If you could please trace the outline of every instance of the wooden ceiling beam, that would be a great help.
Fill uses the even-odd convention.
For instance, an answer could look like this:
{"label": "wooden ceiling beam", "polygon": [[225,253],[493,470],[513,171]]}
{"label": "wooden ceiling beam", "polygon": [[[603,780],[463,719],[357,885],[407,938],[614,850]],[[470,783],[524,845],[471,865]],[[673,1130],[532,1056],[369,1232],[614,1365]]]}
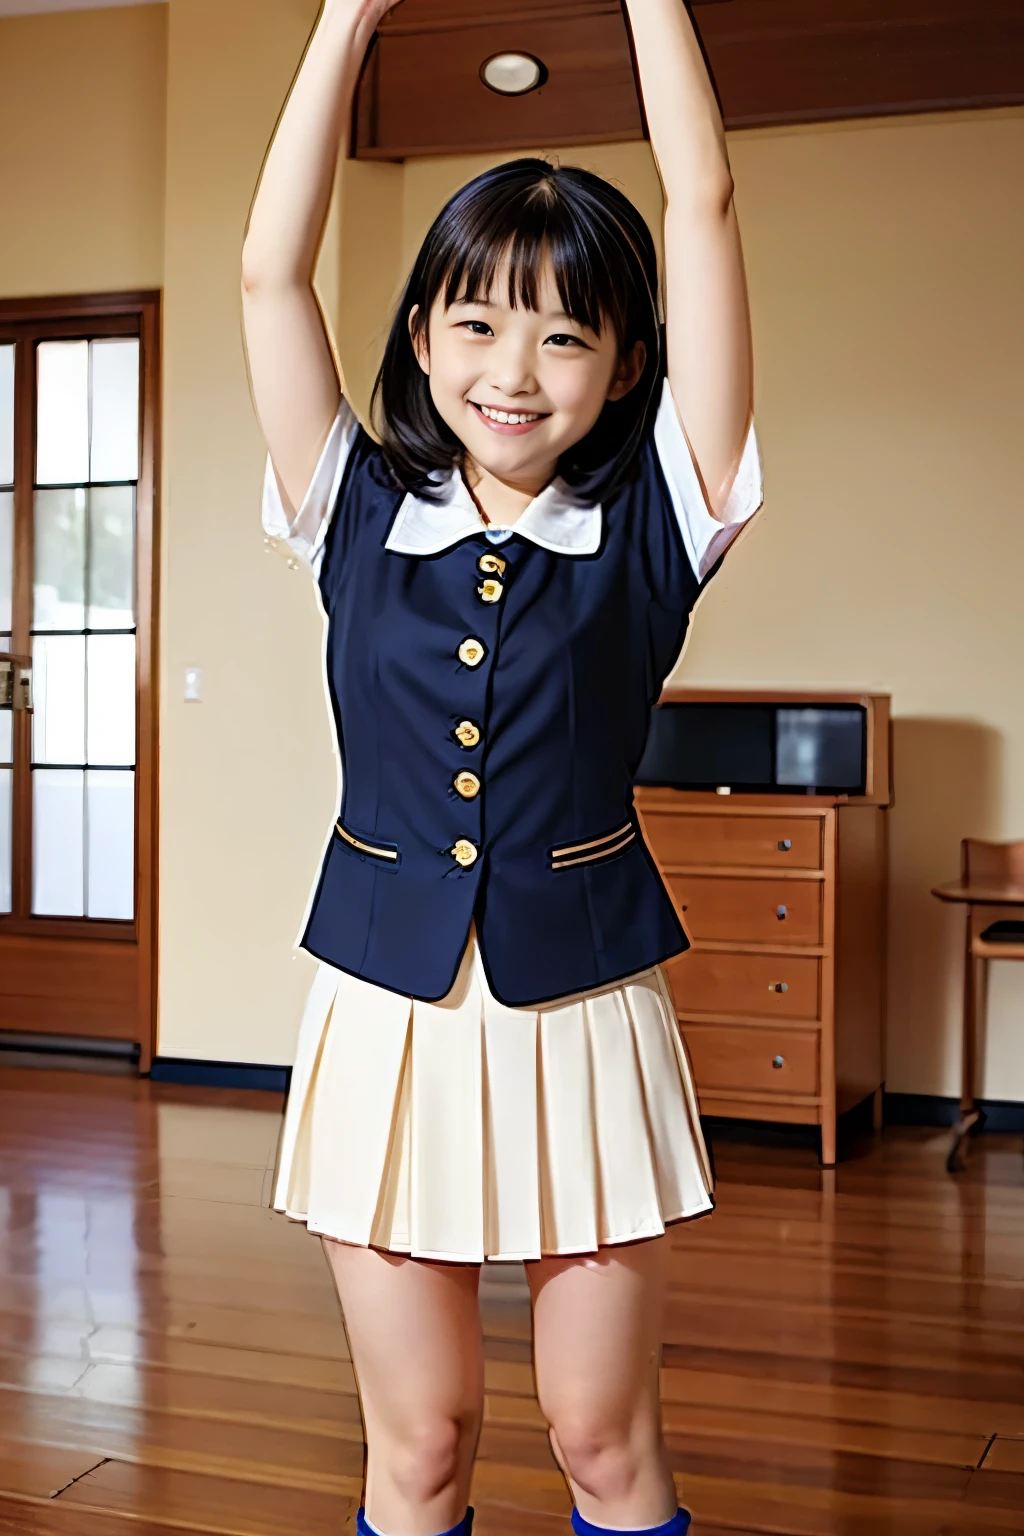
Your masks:
{"label": "wooden ceiling beam", "polygon": [[[644,135],[621,0],[522,0],[517,8],[484,0],[406,0],[387,17],[365,68],[357,99],[353,143],[356,157],[398,160],[426,154],[525,150],[531,147],[638,139]],[[1024,103],[1024,5],[1021,0],[695,0],[697,21],[730,128]],[[478,77],[482,61],[501,50],[529,52],[544,61],[549,77],[541,89],[519,98],[497,96]]]}

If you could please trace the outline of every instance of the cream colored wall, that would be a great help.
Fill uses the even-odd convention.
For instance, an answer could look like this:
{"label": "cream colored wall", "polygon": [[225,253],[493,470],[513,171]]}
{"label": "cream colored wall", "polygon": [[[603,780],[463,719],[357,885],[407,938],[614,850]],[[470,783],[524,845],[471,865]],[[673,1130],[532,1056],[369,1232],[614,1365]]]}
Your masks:
{"label": "cream colored wall", "polygon": [[[165,486],[163,555],[159,1054],[240,1061],[283,1062],[291,1059],[307,963],[291,957],[290,944],[324,828],[302,811],[309,800],[326,806],[334,786],[316,655],[315,616],[307,583],[264,554],[258,524],[263,449],[249,394],[241,337],[239,281],[241,241],[262,159],[318,6],[312,0],[198,0],[172,0],[169,30],[164,452]],[[183,670],[194,665],[204,669],[204,701],[183,703]]]}
{"label": "cream colored wall", "polygon": [[[1024,390],[1024,112],[1017,110],[737,134],[730,142],[752,296],[757,360],[757,413],[767,471],[766,513],[704,598],[677,679],[695,683],[862,687],[894,694],[897,800],[891,819],[889,1087],[899,1092],[959,1093],[960,914],[939,906],[928,890],[957,872],[960,837],[1024,838],[1024,601],[1024,505],[1016,450]],[[1024,1098],[1024,966],[993,966],[985,1092],[995,1098]],[[503,156],[409,163],[405,176],[404,257],[407,264],[442,200],[472,175]],[[654,226],[662,203],[647,145],[559,151],[622,185]]]}
{"label": "cream colored wall", "polygon": [[[1024,391],[1024,111],[746,134],[732,144],[756,325],[759,421],[769,470],[766,518],[703,609],[684,668],[695,681],[875,686],[894,695],[896,801],[891,820],[889,1088],[905,1092],[959,1093],[960,915],[930,898],[930,886],[956,876],[960,837],[1024,838],[1024,602],[1024,507],[1019,466],[1020,417]],[[1024,1098],[1024,966],[994,965],[985,1092],[995,1098]]]}
{"label": "cream colored wall", "polygon": [[0,294],[6,297],[159,288],[163,273],[166,35],[167,7],[152,6],[0,19]]}
{"label": "cream colored wall", "polygon": [[347,393],[363,416],[367,416],[372,388],[382,353],[392,313],[405,273],[403,246],[405,169],[397,165],[342,161],[336,210],[340,225],[339,247],[340,275],[338,303],[333,314]]}
{"label": "cream colored wall", "polygon": [[[320,673],[321,629],[311,581],[264,552],[258,521],[264,452],[249,392],[241,334],[239,275],[243,231],[266,147],[318,9],[317,0],[249,0],[243,13],[235,0],[172,0],[169,40],[165,365],[165,505],[163,561],[159,1055],[270,1063],[291,1063],[303,998],[315,966],[291,948],[334,810],[337,786]],[[358,399],[368,395],[373,363],[367,364],[397,273],[400,169],[342,164],[335,211],[321,251],[318,287]],[[183,671],[191,665],[204,669],[204,701],[183,702]]]}
{"label": "cream colored wall", "polygon": [[[889,1087],[905,1091],[955,1093],[959,979],[955,920],[927,896],[929,885],[955,872],[959,836],[1024,836],[1024,723],[1017,663],[1024,647],[1021,498],[1010,457],[1021,397],[1024,113],[1003,112],[734,135],[732,149],[753,299],[758,359],[758,417],[769,474],[766,515],[704,601],[681,674],[693,681],[875,686],[895,695],[898,803],[892,814],[893,886]],[[263,452],[244,373],[237,286],[241,236],[263,153],[318,6],[302,0],[177,0],[158,6],[0,20],[0,294],[166,285],[162,677],[161,1015],[158,1048],[163,1055],[289,1063],[312,963],[290,950],[333,810],[336,785],[319,672],[320,625],[309,580],[263,554],[257,519]],[[353,397],[364,410],[393,295],[426,225],[448,192],[495,156],[386,166],[344,164],[319,279]],[[1024,1039],[1018,1027],[1024,978],[1004,966],[994,976],[986,1089],[993,1097],[1024,1097]],[[655,224],[661,199],[647,148],[632,145],[559,152],[619,180]],[[181,682],[186,665],[204,668],[205,703],[184,705]],[[166,203],[164,167],[164,49],[166,45]]]}

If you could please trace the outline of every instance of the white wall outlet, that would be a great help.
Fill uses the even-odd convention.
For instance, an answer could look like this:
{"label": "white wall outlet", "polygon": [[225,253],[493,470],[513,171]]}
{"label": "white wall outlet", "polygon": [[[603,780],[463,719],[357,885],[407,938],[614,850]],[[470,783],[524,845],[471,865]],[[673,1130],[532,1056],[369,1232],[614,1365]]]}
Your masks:
{"label": "white wall outlet", "polygon": [[201,668],[193,668],[185,669],[185,684],[184,697],[186,702],[200,702],[202,698],[202,686],[203,676]]}

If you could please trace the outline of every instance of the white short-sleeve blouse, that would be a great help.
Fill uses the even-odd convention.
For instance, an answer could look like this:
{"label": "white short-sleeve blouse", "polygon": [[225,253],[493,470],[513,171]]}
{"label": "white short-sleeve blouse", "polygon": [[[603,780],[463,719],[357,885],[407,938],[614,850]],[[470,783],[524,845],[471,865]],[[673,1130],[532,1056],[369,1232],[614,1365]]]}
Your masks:
{"label": "white short-sleeve blouse", "polygon": [[[763,470],[756,430],[751,423],[733,486],[719,519],[712,515],[666,379],[654,427],[654,442],[692,570],[702,581],[763,503]],[[264,484],[262,514],[264,531],[318,573],[326,535],[359,423],[348,402],[343,399],[302,504],[293,519],[287,516],[274,469],[268,457]],[[459,474],[447,479],[445,499],[435,503],[407,494],[385,544],[398,553],[437,554],[463,538],[480,532],[480,516]],[[513,532],[557,553],[594,553],[600,544],[602,507],[582,503],[557,479],[526,508],[512,530],[491,529],[496,542]]]}

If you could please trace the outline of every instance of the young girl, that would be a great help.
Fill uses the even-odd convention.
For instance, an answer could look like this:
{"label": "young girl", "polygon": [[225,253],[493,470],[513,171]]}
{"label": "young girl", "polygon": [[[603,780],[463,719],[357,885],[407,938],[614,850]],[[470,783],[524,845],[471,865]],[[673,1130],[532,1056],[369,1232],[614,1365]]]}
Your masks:
{"label": "young girl", "polygon": [[686,1531],[661,1435],[658,1367],[672,1223],[710,1211],[712,1182],[685,1052],[659,963],[688,944],[638,828],[630,791],[654,702],[682,647],[691,608],[734,536],[761,504],[761,473],[752,424],[751,346],[743,265],[722,124],[683,0],[627,0],[648,120],[665,191],[666,335],[659,324],[656,250],[640,214],[618,190],[586,171],[525,158],[497,167],[456,194],[430,229],[398,306],[376,390],[378,446],[345,401],[310,281],[363,53],[391,0],[327,0],[265,165],[244,245],[242,298],[252,383],[269,450],[264,527],[312,565],[326,619],[326,672],[345,789],[304,925],[302,945],[322,962],[303,1018],[272,1203],[320,1235],[338,1285],[369,1445],[365,1498],[356,1529],[393,1536],[469,1536],[469,1482],[483,1411],[483,1357],[477,1297],[481,1262],[524,1260],[533,1299],[536,1382],[554,1453],[571,1486],[576,1533]]}

